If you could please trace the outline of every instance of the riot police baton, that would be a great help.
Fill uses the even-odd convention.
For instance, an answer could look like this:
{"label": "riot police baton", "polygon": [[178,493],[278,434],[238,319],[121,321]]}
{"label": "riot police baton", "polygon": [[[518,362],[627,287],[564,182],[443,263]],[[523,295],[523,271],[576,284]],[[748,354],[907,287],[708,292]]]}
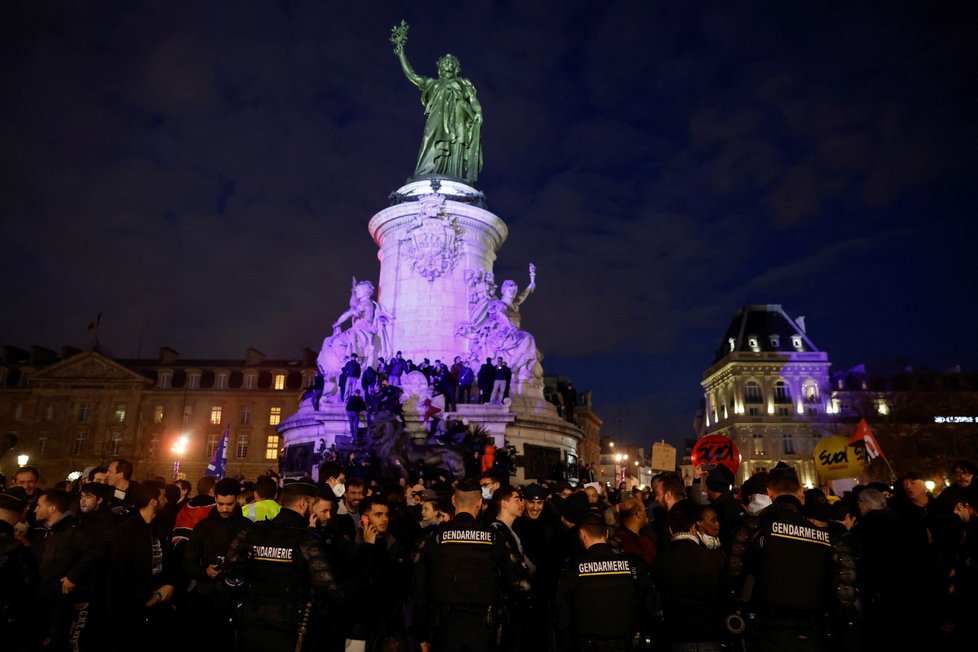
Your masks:
{"label": "riot police baton", "polygon": [[307,630],[313,603],[311,600],[306,603],[298,629],[298,634],[295,648],[295,652],[301,652],[302,647]]}

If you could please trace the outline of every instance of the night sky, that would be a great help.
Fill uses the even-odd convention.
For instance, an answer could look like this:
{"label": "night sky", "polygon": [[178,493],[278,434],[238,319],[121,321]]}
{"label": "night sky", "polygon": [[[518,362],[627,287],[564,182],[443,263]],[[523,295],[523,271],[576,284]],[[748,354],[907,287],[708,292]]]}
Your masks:
{"label": "night sky", "polygon": [[303,346],[316,348],[348,300],[351,275],[376,281],[380,269],[366,223],[413,171],[424,120],[418,92],[403,76],[387,37],[402,17],[411,25],[406,53],[419,74],[434,75],[437,56],[452,51],[476,87],[484,110],[485,164],[478,185],[511,232],[496,263],[496,277],[526,283],[528,262],[538,265],[538,290],[523,306],[523,327],[535,334],[547,373],[569,374],[579,388],[592,389],[605,434],[639,444],[689,437],[701,396],[699,383],[736,308],[747,303],[781,303],[791,316],[805,315],[809,334],[838,369],[878,361],[935,368],[978,368],[978,228],[978,6],[973,2],[488,2],[83,1],[5,3],[0,21],[0,256],[0,344],[89,347],[86,325],[102,312],[100,340],[108,355],[154,357],[159,346],[170,346],[186,357],[241,357],[250,345],[274,357],[296,358]]}

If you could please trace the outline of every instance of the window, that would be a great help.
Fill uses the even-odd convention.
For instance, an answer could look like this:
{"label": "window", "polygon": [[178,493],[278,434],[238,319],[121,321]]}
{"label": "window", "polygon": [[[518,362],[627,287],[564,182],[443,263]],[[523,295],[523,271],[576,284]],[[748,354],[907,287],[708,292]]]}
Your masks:
{"label": "window", "polygon": [[53,402],[47,406],[45,410],[44,421],[50,422],[54,420],[54,414],[55,410]]}
{"label": "window", "polygon": [[48,442],[48,438],[45,433],[37,439],[37,448],[38,454],[42,456],[47,454],[47,450]]}
{"label": "window", "polygon": [[783,448],[784,454],[789,455],[795,454],[795,449],[794,444],[793,435],[789,433],[783,433]]}
{"label": "window", "polygon": [[808,417],[813,417],[818,415],[819,411],[817,407],[808,407],[806,412]]}
{"label": "window", "polygon": [[800,350],[803,348],[803,344],[802,339],[800,335],[795,335],[791,337],[792,345],[796,350]]}
{"label": "window", "polygon": [[753,406],[748,408],[748,414],[751,416],[760,416],[760,409],[757,407]]}
{"label": "window", "polygon": [[23,403],[17,403],[14,407],[13,415],[14,421],[19,422],[23,421]]}
{"label": "window", "polygon": [[113,417],[115,423],[124,423],[126,418],[127,406],[124,404],[118,404],[115,409]]}
{"label": "window", "polygon": [[752,351],[757,352],[760,350],[759,345],[758,338],[754,336],[748,337],[748,345]]}
{"label": "window", "polygon": [[267,437],[265,459],[268,460],[277,460],[279,453],[278,449],[279,445],[279,435],[270,435]]}
{"label": "window", "polygon": [[[206,444],[206,455],[207,459],[211,459],[213,457],[216,450],[219,444],[220,439],[220,435],[217,433],[210,433],[208,437]],[[240,442],[240,436],[239,439]]]}
{"label": "window", "polygon": [[240,434],[237,436],[236,455],[236,459],[244,459],[247,457],[248,449],[248,434]]}
{"label": "window", "polygon": [[198,389],[200,386],[200,374],[196,373],[191,373],[188,377],[188,389]]}
{"label": "window", "polygon": [[878,399],[876,402],[877,413],[884,416],[890,414],[890,407],[888,403],[885,399]]}
{"label": "window", "polygon": [[71,448],[70,455],[75,456],[81,456],[84,445],[84,442],[87,436],[87,432],[78,432],[75,439],[73,440]]}
{"label": "window", "polygon": [[213,425],[220,425],[222,421],[222,406],[212,406],[210,416],[210,423]]}
{"label": "window", "polygon": [[777,380],[774,385],[774,403],[791,403],[791,394],[788,384],[783,380]]}
{"label": "window", "polygon": [[754,433],[752,436],[752,441],[753,451],[754,455],[762,456],[765,454],[764,447],[764,439],[762,434],[758,433]]}
{"label": "window", "polygon": [[809,403],[819,403],[819,388],[817,383],[813,380],[806,380],[803,385],[802,389],[802,393],[805,401]]}
{"label": "window", "polygon": [[158,386],[163,389],[169,388],[171,383],[171,372],[160,372],[158,378]]}
{"label": "window", "polygon": [[163,405],[155,405],[153,413],[153,422],[158,424],[163,423],[165,414]]}
{"label": "window", "polygon": [[245,425],[250,424],[251,410],[250,406],[242,407],[240,414],[240,424]]}
{"label": "window", "polygon": [[773,349],[778,349],[780,346],[780,339],[779,335],[770,335],[769,338],[770,344]]}
{"label": "window", "polygon": [[245,389],[251,390],[255,389],[256,385],[256,378],[253,374],[245,377]]}
{"label": "window", "polygon": [[189,423],[192,417],[193,409],[193,405],[186,405],[183,410],[182,423],[185,425]]}
{"label": "window", "polygon": [[745,402],[751,404],[758,404],[762,403],[763,399],[760,384],[755,381],[747,381],[745,388]]}
{"label": "window", "polygon": [[122,437],[120,432],[112,432],[110,440],[107,447],[107,454],[111,456],[116,456],[120,454],[122,441]]}
{"label": "window", "polygon": [[283,390],[285,387],[285,374],[274,374],[274,390]]}
{"label": "window", "polygon": [[777,414],[780,416],[790,416],[791,412],[789,407],[783,406],[779,406],[777,409]]}
{"label": "window", "polygon": [[271,407],[269,415],[269,425],[279,425],[281,418],[281,407]]}
{"label": "window", "polygon": [[228,386],[228,378],[227,374],[221,374],[217,375],[216,384],[216,389],[226,389]]}
{"label": "window", "polygon": [[78,418],[79,422],[86,423],[90,420],[91,416],[92,406],[90,403],[82,403],[79,407],[79,416]]}
{"label": "window", "polygon": [[729,338],[728,341],[729,351],[731,352],[735,351],[736,346],[736,342],[734,338]]}

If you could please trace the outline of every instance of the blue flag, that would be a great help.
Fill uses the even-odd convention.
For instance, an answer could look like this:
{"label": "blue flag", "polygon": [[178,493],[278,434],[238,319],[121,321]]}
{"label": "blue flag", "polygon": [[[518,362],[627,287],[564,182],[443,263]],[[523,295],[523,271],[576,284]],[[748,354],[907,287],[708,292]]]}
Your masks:
{"label": "blue flag", "polygon": [[213,456],[205,471],[205,476],[211,476],[221,478],[225,477],[225,468],[227,456],[227,447],[230,430],[230,426],[228,425],[216,448]]}

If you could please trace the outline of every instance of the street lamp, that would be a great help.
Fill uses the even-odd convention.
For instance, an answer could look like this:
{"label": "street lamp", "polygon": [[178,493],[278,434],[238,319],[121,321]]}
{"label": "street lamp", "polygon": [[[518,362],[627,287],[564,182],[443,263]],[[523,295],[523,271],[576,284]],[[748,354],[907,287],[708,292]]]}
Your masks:
{"label": "street lamp", "polygon": [[20,454],[17,458],[17,462],[19,467],[23,467],[27,465],[29,461],[29,456],[26,454]]}
{"label": "street lamp", "polygon": [[173,479],[176,480],[179,476],[180,471],[181,457],[185,454],[189,440],[188,436],[185,433],[175,440],[171,448],[171,452],[176,456],[173,468]]}

